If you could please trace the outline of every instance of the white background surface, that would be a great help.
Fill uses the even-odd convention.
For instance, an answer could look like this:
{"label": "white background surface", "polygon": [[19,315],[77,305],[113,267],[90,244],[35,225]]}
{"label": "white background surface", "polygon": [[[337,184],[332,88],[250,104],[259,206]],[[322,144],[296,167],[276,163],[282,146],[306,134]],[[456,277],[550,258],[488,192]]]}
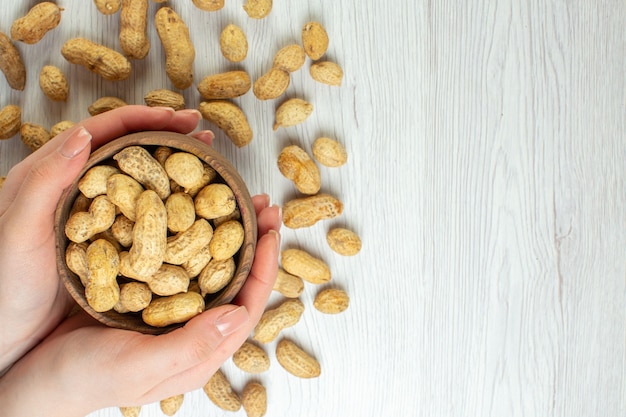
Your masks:
{"label": "white background surface", "polygon": [[[253,193],[267,192],[280,205],[297,193],[276,167],[276,158],[283,145],[294,143],[308,149],[315,138],[326,134],[346,144],[350,162],[340,169],[322,168],[323,190],[342,198],[346,208],[341,218],[306,230],[284,231],[284,247],[301,247],[327,260],[333,271],[333,284],[351,295],[350,309],[339,316],[324,316],[310,306],[317,289],[309,284],[301,300],[308,306],[301,323],[285,332],[321,360],[323,376],[314,380],[298,380],[279,368],[271,346],[272,369],[256,378],[268,387],[268,416],[626,416],[625,224],[626,88],[625,36],[626,4],[622,1],[511,0],[429,1],[276,1],[271,15],[260,22],[247,17],[241,0],[227,0],[225,9],[215,13],[197,11],[189,0],[168,1],[189,24],[196,50],[195,78],[239,67],[220,57],[218,35],[225,24],[238,23],[249,36],[250,54],[241,66],[255,79],[269,68],[273,54],[286,43],[299,42],[301,26],[310,19],[323,22],[332,40],[326,57],[343,65],[346,77],[340,89],[313,83],[306,67],[294,75],[287,96],[307,99],[316,106],[312,117],[300,126],[272,132],[273,112],[280,100],[260,102],[250,93],[236,101],[245,109],[256,135],[252,145],[238,150],[218,131],[215,146],[237,166]],[[101,16],[89,0],[58,0],[65,9],[61,25],[36,46],[18,44],[29,69],[26,91],[15,92],[0,78],[0,105],[17,104],[23,107],[23,120],[49,126],[63,119],[79,120],[88,116],[87,106],[100,96],[113,95],[138,104],[151,89],[172,87],[164,73],[162,47],[151,25],[152,48],[145,61],[136,62],[129,81],[110,83],[64,61],[59,52],[66,39],[80,35],[118,49],[118,16]],[[72,91],[67,104],[50,103],[38,89],[37,74],[44,64],[58,65],[69,77]],[[344,259],[330,251],[324,240],[325,231],[336,224],[359,232],[365,245],[358,256]],[[246,415],[219,411],[200,390],[187,394],[179,416]],[[0,176],[28,152],[17,136],[0,144]],[[1,0],[0,29],[7,33],[14,18],[24,15],[33,1]],[[239,392],[250,378],[227,361],[223,369]],[[184,92],[189,107],[197,107],[199,96],[194,86]],[[143,407],[141,417],[163,415],[155,403]],[[92,413],[92,417],[120,416],[116,407]],[[150,4],[151,18],[159,5]]]}

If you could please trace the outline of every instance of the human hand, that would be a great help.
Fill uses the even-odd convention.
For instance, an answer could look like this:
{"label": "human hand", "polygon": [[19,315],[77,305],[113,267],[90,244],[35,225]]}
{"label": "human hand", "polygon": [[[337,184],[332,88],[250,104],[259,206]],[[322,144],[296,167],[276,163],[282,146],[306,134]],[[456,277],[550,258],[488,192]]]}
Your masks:
{"label": "human hand", "polygon": [[[12,168],[0,193],[0,266],[0,372],[12,364],[52,331],[67,314],[72,304],[71,299],[61,282],[56,269],[54,234],[54,213],[62,192],[76,177],[88,158],[90,150],[127,133],[144,130],[169,130],[187,134],[195,129],[201,117],[198,111],[190,110],[176,112],[168,108],[153,108],[142,106],[126,106],[85,120],[73,128],[60,134]],[[212,137],[211,132],[201,131],[191,135],[210,144]]]}
{"label": "human hand", "polygon": [[173,395],[188,392],[203,386],[224,361],[229,358],[246,339],[262,315],[277,274],[279,242],[278,230],[281,223],[280,208],[269,205],[268,196],[257,196],[252,199],[257,213],[259,238],[250,275],[233,303],[208,310],[192,319],[182,327],[167,334],[156,336],[105,327],[83,313],[71,317],[64,322],[49,336],[12,367],[0,381],[0,401],[3,405],[3,411],[14,417],[38,415],[71,417],[84,415],[97,409],[114,406],[132,406],[155,402]]}

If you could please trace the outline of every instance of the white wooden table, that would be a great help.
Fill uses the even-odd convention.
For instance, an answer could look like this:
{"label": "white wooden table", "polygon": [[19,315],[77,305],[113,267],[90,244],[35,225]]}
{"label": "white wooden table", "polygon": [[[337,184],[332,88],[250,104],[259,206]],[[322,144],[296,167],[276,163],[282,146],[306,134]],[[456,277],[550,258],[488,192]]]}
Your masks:
{"label": "white wooden table", "polygon": [[[626,416],[626,260],[625,189],[626,125],[626,6],[625,2],[475,0],[463,1],[276,1],[271,15],[260,22],[247,17],[240,1],[228,0],[225,9],[215,13],[197,11],[189,0],[168,1],[190,25],[197,51],[195,78],[239,67],[226,62],[219,52],[218,35],[227,22],[239,24],[249,36],[250,54],[241,66],[255,79],[270,67],[273,54],[282,46],[300,39],[301,26],[310,19],[324,23],[331,40],[327,57],[341,64],[346,72],[343,87],[328,87],[312,82],[306,68],[293,75],[287,96],[310,99],[316,111],[304,125],[272,132],[273,113],[278,101],[260,102],[250,93],[236,101],[246,110],[256,135],[252,145],[238,150],[215,127],[204,121],[201,127],[216,129],[215,146],[238,167],[253,193],[267,192],[279,205],[295,195],[295,188],[276,169],[276,156],[284,145],[294,143],[308,149],[315,138],[324,134],[342,140],[349,152],[349,164],[339,169],[322,168],[323,190],[341,197],[346,207],[341,218],[303,230],[284,230],[284,247],[302,247],[327,260],[334,273],[333,283],[351,294],[351,308],[339,316],[324,316],[310,306],[317,289],[309,285],[301,299],[308,307],[300,324],[286,332],[319,358],[324,371],[318,380],[297,380],[279,367],[269,346],[273,368],[256,378],[268,387],[268,416],[560,416]],[[62,119],[78,120],[88,116],[86,107],[99,97],[110,94],[140,104],[151,89],[171,87],[163,68],[163,50],[152,26],[152,48],[145,61],[135,63],[131,79],[116,83],[104,81],[64,61],[59,52],[65,39],[81,35],[117,48],[118,15],[102,17],[89,0],[57,0],[65,9],[61,25],[36,46],[18,45],[29,68],[26,91],[12,91],[0,76],[0,105],[17,104],[23,107],[23,120],[49,126]],[[49,102],[38,89],[37,74],[44,64],[58,65],[70,78],[72,97],[62,105]],[[334,224],[352,228],[361,235],[365,247],[357,257],[343,258],[329,251],[323,235]],[[178,416],[245,416],[245,412],[222,412],[199,390],[187,394]],[[0,144],[0,176],[28,152],[17,136]],[[25,13],[30,2],[1,1],[0,30],[8,32],[13,19]],[[228,361],[222,368],[238,391],[250,378]],[[199,96],[194,86],[184,92],[189,107],[198,106]],[[162,415],[157,403],[143,407],[142,417]],[[91,417],[120,416],[116,407],[92,413]],[[151,17],[159,5],[151,3]]]}

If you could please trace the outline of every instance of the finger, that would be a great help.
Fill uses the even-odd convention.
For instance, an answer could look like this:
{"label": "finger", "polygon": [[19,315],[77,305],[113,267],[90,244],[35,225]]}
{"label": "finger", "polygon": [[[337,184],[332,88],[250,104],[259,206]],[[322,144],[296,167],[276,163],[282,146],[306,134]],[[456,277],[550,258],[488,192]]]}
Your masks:
{"label": "finger", "polygon": [[148,400],[154,400],[177,394],[176,389],[180,392],[186,392],[194,390],[203,386],[214,372],[238,349],[249,336],[265,309],[277,275],[278,261],[279,236],[277,232],[273,231],[261,237],[259,241],[251,273],[234,303],[245,307],[250,319],[238,329],[232,328],[234,332],[222,339],[220,343],[212,348],[212,352],[208,359],[172,376],[155,386],[151,391],[146,394]]}
{"label": "finger", "polygon": [[281,227],[282,221],[282,211],[280,206],[273,206],[264,208],[257,216],[258,234],[260,236],[267,234],[271,230],[279,231]]}
{"label": "finger", "polygon": [[138,105],[128,105],[87,119],[79,123],[91,132],[94,138],[94,149],[110,140],[129,133],[148,130],[152,131],[161,130],[173,131],[186,134],[195,129],[202,116],[196,109],[187,109],[178,111],[165,107],[150,107]]}
{"label": "finger", "polygon": [[267,207],[268,207],[270,202],[270,198],[268,194],[259,194],[261,195],[256,195],[252,197],[253,206],[254,206],[257,217],[261,211],[262,210]]}
{"label": "finger", "polygon": [[204,131],[194,132],[188,135],[203,142],[212,147],[212,143],[214,138],[214,134],[212,131],[208,130],[202,130]]}
{"label": "finger", "polygon": [[80,127],[73,130],[62,144],[52,152],[33,165],[26,175],[14,198],[14,204],[9,207],[6,214],[11,216],[10,226],[22,234],[26,231],[33,231],[38,234],[46,230],[52,230],[53,219],[57,204],[63,191],[75,179],[87,160],[90,152],[91,135],[85,128]]}
{"label": "finger", "polygon": [[71,129],[66,130],[55,137],[35,152],[31,154],[10,170],[0,196],[0,214],[4,212],[9,205],[14,199],[24,179],[33,166],[37,165],[42,159],[55,152],[58,148],[71,134],[82,126],[88,130],[93,136],[92,145],[93,149],[111,140],[129,133],[146,130],[168,130],[183,133],[189,133],[196,127],[201,117],[200,113],[196,110],[190,109],[175,112],[172,108],[142,106],[138,105],[127,105],[84,120]]}
{"label": "finger", "polygon": [[[224,305],[207,311],[193,318],[182,327],[164,335],[154,336],[145,336],[137,339],[139,345],[126,349],[128,353],[122,360],[137,367],[143,379],[152,382],[151,387],[178,374],[194,368],[205,362],[214,360],[214,352],[226,337],[249,323],[250,319],[246,308],[233,305]],[[194,381],[194,386],[199,382]]]}

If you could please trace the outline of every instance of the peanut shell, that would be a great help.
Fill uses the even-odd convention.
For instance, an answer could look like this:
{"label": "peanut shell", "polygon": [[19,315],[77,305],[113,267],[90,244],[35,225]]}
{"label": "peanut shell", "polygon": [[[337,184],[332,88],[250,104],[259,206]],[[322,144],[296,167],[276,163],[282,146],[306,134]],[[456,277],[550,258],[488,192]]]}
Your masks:
{"label": "peanut shell", "polygon": [[343,70],[339,65],[333,62],[329,61],[318,61],[320,62],[313,63],[310,68],[310,74],[313,79],[318,82],[332,86],[340,86],[344,75]]}
{"label": "peanut shell", "polygon": [[180,94],[176,92],[166,89],[159,89],[148,92],[144,97],[144,101],[147,106],[154,107],[170,107],[176,110],[181,110],[185,108],[185,101],[184,97]]}
{"label": "peanut shell", "polygon": [[168,230],[175,233],[182,232],[190,228],[195,221],[195,211],[192,197],[183,192],[178,192],[170,195],[165,202],[165,205],[167,213],[167,218]]}
{"label": "peanut shell", "polygon": [[215,373],[203,387],[203,390],[208,397],[215,405],[224,410],[229,411],[238,411],[241,407],[241,400],[221,370],[218,369]]}
{"label": "peanut shell", "polygon": [[177,89],[183,90],[189,87],[193,82],[193,65],[195,58],[195,50],[191,40],[188,27],[178,14],[171,7],[161,7],[157,12],[155,18],[155,24],[158,35],[165,51],[166,59],[165,67],[167,76]]}
{"label": "peanut shell", "polygon": [[88,111],[91,116],[93,116],[127,105],[125,101],[116,97],[105,96],[100,98],[95,101],[88,107]]}
{"label": "peanut shell", "polygon": [[172,324],[185,322],[189,320],[204,311],[204,299],[200,294],[193,292],[186,292],[173,295],[172,296],[155,299],[142,312],[142,318],[146,324],[156,327],[164,327]]}
{"label": "peanut shell", "polygon": [[121,0],[94,0],[97,10],[104,15],[109,15],[114,14],[120,10],[121,4]]}
{"label": "peanut shell", "polygon": [[260,100],[274,99],[282,95],[287,89],[290,83],[290,77],[289,73],[279,68],[273,67],[258,79],[254,82],[253,91],[254,95]]}
{"label": "peanut shell", "polygon": [[150,50],[150,43],[147,31],[148,11],[148,0],[122,0],[120,16],[120,31],[119,36],[120,46],[128,58],[133,59],[144,59]]}
{"label": "peanut shell", "polygon": [[304,65],[306,58],[306,54],[302,46],[295,44],[290,44],[280,49],[275,55],[273,59],[273,67],[281,69],[290,73],[298,70]]}
{"label": "peanut shell", "polygon": [[131,68],[131,64],[125,56],[118,52],[112,49],[84,38],[75,38],[66,41],[62,48],[61,52],[63,56],[68,62],[82,66],[90,71],[99,75],[105,79],[111,81],[118,81],[126,79],[130,76]]}
{"label": "peanut shell", "polygon": [[237,367],[245,372],[256,374],[264,372],[268,370],[270,366],[270,360],[268,354],[260,347],[250,342],[244,342],[240,348],[233,354],[232,358],[233,362]]}
{"label": "peanut shell", "polygon": [[82,284],[86,287],[88,283],[88,278],[87,263],[86,250],[88,246],[87,242],[80,243],[70,242],[65,251],[65,261],[68,268],[78,276]]}
{"label": "peanut shell", "polygon": [[292,341],[287,339],[283,339],[276,345],[276,357],[281,366],[288,372],[293,375],[300,378],[313,378],[318,377],[321,373],[321,367],[318,361],[306,352]]}
{"label": "peanut shell", "polygon": [[204,268],[203,268],[198,277],[198,283],[203,296],[216,293],[225,287],[232,279],[236,271],[236,265],[233,258],[227,258],[229,259],[221,260],[211,259]]}
{"label": "peanut shell", "polygon": [[[193,4],[198,8],[205,11],[216,11],[222,9],[224,6],[224,0],[193,0]],[[163,1],[165,0],[160,0]]]}
{"label": "peanut shell", "polygon": [[118,173],[112,173],[107,179],[105,183],[105,192],[110,200],[129,220],[134,222],[136,219],[136,211],[137,201],[141,194],[145,191],[142,185],[129,175]]}
{"label": "peanut shell", "polygon": [[202,180],[204,173],[204,166],[200,159],[196,156],[187,152],[175,152],[166,159],[164,166],[164,168],[170,179],[174,180],[178,184],[186,189],[192,188],[198,185]]}
{"label": "peanut shell", "polygon": [[325,137],[320,137],[315,140],[312,146],[313,157],[321,164],[328,167],[338,167],[344,165],[347,160],[347,152],[344,146],[336,140]]}
{"label": "peanut shell", "polygon": [[53,101],[66,101],[69,93],[69,85],[65,76],[59,68],[51,65],[46,65],[40,70],[39,80],[39,84],[42,91],[47,97]]}
{"label": "peanut shell", "polygon": [[329,44],[329,40],[328,35],[324,27],[318,22],[308,22],[303,27],[301,37],[302,35],[302,42],[305,52],[311,59],[315,61],[321,58],[325,54]]}
{"label": "peanut shell", "polygon": [[26,69],[20,53],[11,40],[6,34],[0,32],[0,69],[3,73],[10,87],[13,89],[22,91],[25,87],[26,77]]}
{"label": "peanut shell", "polygon": [[343,203],[334,197],[327,194],[318,194],[313,196],[294,199],[283,205],[283,223],[288,227],[294,229],[311,226],[321,220],[336,218],[343,212]]}
{"label": "peanut shell", "polygon": [[160,197],[153,190],[146,190],[138,197],[136,205],[136,220],[133,229],[133,243],[129,251],[129,265],[136,274],[143,277],[149,277],[156,273],[163,263],[167,246],[167,223],[165,206]]}
{"label": "peanut shell", "polygon": [[209,220],[231,214],[236,208],[236,198],[231,188],[224,184],[218,183],[214,183],[206,186],[196,195],[194,202],[197,215]]}
{"label": "peanut shell", "polygon": [[181,265],[188,260],[205,246],[211,242],[214,232],[212,227],[206,219],[198,219],[186,230],[168,238],[164,258],[165,262],[175,265]]}
{"label": "peanut shell", "polygon": [[107,165],[99,165],[91,168],[86,172],[78,182],[77,186],[81,193],[88,198],[94,198],[99,195],[107,194],[107,182],[110,177],[115,174],[119,174],[119,171],[116,167]]}
{"label": "peanut shell", "polygon": [[242,405],[245,410],[248,417],[262,417],[266,414],[267,408],[267,393],[265,387],[261,384],[257,382],[249,382],[245,387],[242,393],[241,398]]}
{"label": "peanut shell", "polygon": [[164,399],[160,401],[160,408],[163,413],[168,416],[172,416],[176,414],[182,405],[184,400],[184,394],[179,394]]}
{"label": "peanut shell", "polygon": [[273,287],[273,291],[277,291],[287,298],[298,298],[302,293],[304,289],[304,281],[299,277],[292,274],[287,273],[283,268],[278,268],[277,278]]}
{"label": "peanut shell", "polygon": [[11,36],[13,40],[20,41],[29,44],[34,44],[38,42],[51,30],[57,27],[61,19],[61,13],[63,9],[51,2],[41,2],[36,4],[28,11],[26,15],[14,21],[11,27]]}
{"label": "peanut shell", "polygon": [[21,108],[16,105],[7,105],[0,110],[0,139],[8,139],[16,135],[20,131],[21,125]]}
{"label": "peanut shell", "polygon": [[105,195],[101,195],[92,200],[87,212],[77,212],[71,215],[66,222],[65,227],[65,233],[69,240],[77,243],[81,243],[86,241],[95,235],[109,229],[115,220],[115,206]]}
{"label": "peanut shell", "polygon": [[360,237],[354,232],[348,229],[342,228],[333,228],[327,233],[326,238],[329,247],[335,252],[344,256],[352,256],[357,254],[361,250],[362,244]]}
{"label": "peanut shell", "polygon": [[190,278],[187,272],[182,267],[163,263],[156,273],[149,277],[146,282],[151,292],[160,296],[169,296],[187,291],[190,282]]}
{"label": "peanut shell", "polygon": [[242,147],[248,145],[252,140],[253,134],[248,121],[242,109],[232,102],[221,100],[216,101],[202,102],[199,106],[199,110],[205,119],[217,125],[230,139],[237,147]]}
{"label": "peanut shell", "polygon": [[255,19],[262,19],[266,17],[272,10],[273,0],[247,0],[243,7],[248,16]]}
{"label": "peanut shell", "polygon": [[74,126],[76,124],[72,121],[68,120],[64,120],[59,122],[58,122],[51,127],[50,131],[51,137],[54,137],[60,133]]}
{"label": "peanut shell", "polygon": [[141,406],[133,406],[129,407],[119,407],[120,413],[121,413],[123,417],[139,417],[141,409]]}
{"label": "peanut shell", "polygon": [[104,312],[113,309],[119,300],[120,293],[120,289],[116,278],[119,271],[119,258],[118,253],[114,246],[104,239],[99,239],[88,245],[86,250],[88,283],[85,289],[85,297],[89,305],[97,312]]}
{"label": "peanut shell", "polygon": [[220,49],[224,57],[231,62],[241,62],[246,58],[248,51],[248,42],[245,34],[239,26],[232,24],[228,24],[222,31],[220,35]]}
{"label": "peanut shell", "polygon": [[147,189],[154,190],[161,199],[166,199],[170,194],[170,182],[166,171],[152,155],[145,149],[139,146],[130,146],[123,149],[113,156],[113,159],[117,161],[120,169],[132,177]]}
{"label": "peanut shell", "polygon": [[244,230],[242,224],[236,220],[230,220],[219,225],[215,230],[209,244],[210,252],[214,260],[225,260],[234,256],[239,250],[244,240]]}
{"label": "peanut shell", "polygon": [[287,127],[296,125],[302,123],[310,116],[313,111],[313,105],[304,100],[296,98],[292,98],[281,104],[276,111],[275,119],[276,119],[272,130],[276,130],[280,127]]}
{"label": "peanut shell", "polygon": [[51,139],[51,133],[42,126],[32,123],[22,123],[20,127],[20,133],[22,142],[33,152],[41,147]]}
{"label": "peanut shell", "polygon": [[315,297],[313,305],[319,311],[326,314],[337,314],[346,310],[349,305],[349,297],[344,290],[333,288],[329,288],[319,292]]}
{"label": "peanut shell", "polygon": [[117,241],[122,246],[126,248],[130,247],[132,244],[132,230],[135,223],[122,214],[121,214],[116,217],[114,222],[111,227],[111,234]]}
{"label": "peanut shell", "polygon": [[203,98],[207,100],[217,100],[234,98],[241,96],[249,91],[251,87],[251,81],[247,72],[239,70],[233,70],[204,77],[197,86],[198,91]]}
{"label": "peanut shell", "polygon": [[284,270],[291,274],[295,275],[312,284],[322,284],[331,280],[331,271],[327,264],[322,260],[313,256],[306,251],[294,248],[285,250],[281,254],[281,262]]}
{"label": "peanut shell", "polygon": [[278,157],[278,167],[282,175],[293,182],[298,190],[304,194],[315,194],[320,190],[321,184],[321,177],[320,172],[317,166],[305,150],[296,145],[292,145],[283,148]]}
{"label": "peanut shell", "polygon": [[149,305],[152,299],[152,293],[147,284],[139,282],[130,282],[125,284],[120,285],[120,296],[118,304],[114,307],[116,311],[121,313],[141,311]]}
{"label": "peanut shell", "polygon": [[260,343],[266,344],[275,340],[283,329],[291,327],[298,323],[304,311],[304,304],[298,299],[288,299],[276,308],[265,311],[255,328],[252,339]]}

